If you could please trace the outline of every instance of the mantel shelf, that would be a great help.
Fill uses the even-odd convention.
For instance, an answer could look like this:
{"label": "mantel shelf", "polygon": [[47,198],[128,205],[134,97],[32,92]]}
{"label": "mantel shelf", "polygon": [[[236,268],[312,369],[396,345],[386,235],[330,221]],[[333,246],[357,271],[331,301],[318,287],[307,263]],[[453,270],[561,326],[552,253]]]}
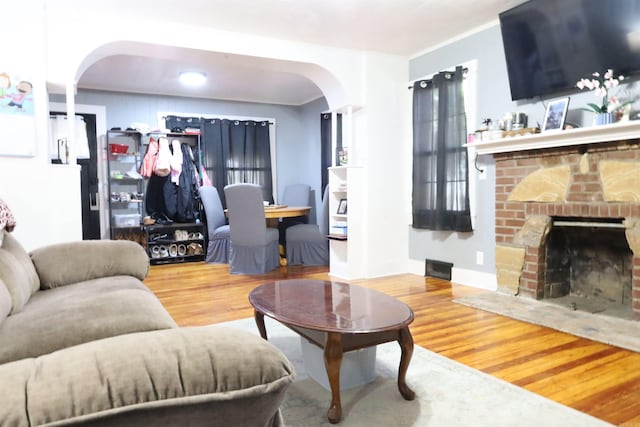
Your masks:
{"label": "mantel shelf", "polygon": [[640,139],[640,120],[636,121],[631,121],[559,131],[549,131],[533,135],[505,138],[476,143],[468,144],[466,146],[474,149],[478,155],[528,150],[542,149],[567,146],[589,144],[621,140]]}

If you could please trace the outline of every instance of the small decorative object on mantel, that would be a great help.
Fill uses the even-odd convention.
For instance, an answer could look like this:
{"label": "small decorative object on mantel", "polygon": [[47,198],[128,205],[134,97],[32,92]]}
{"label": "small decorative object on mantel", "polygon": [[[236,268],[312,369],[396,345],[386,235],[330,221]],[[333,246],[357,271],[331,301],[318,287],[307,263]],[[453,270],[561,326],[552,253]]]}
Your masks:
{"label": "small decorative object on mantel", "polygon": [[336,158],[338,167],[339,166],[347,166],[348,164],[348,148],[346,147],[342,147],[338,149],[337,150],[337,154]]}
{"label": "small decorative object on mantel", "polygon": [[619,120],[622,115],[625,108],[634,102],[633,100],[621,102],[619,98],[615,96],[610,96],[609,91],[613,88],[618,86],[625,79],[622,75],[615,77],[612,69],[608,69],[602,76],[599,72],[594,72],[591,79],[584,78],[578,81],[576,85],[581,90],[586,88],[594,91],[595,95],[601,99],[600,104],[592,103],[588,103],[589,108],[582,108],[582,110],[592,112],[596,114],[595,123],[597,125],[612,123]]}
{"label": "small decorative object on mantel", "polygon": [[550,101],[547,105],[542,131],[559,130],[563,130],[570,98],[568,97]]}

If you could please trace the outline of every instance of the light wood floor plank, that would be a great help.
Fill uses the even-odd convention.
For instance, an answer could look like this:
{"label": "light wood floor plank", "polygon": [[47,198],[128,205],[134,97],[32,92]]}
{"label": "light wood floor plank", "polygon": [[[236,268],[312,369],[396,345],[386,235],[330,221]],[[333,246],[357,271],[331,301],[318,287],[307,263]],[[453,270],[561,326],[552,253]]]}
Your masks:
{"label": "light wood floor plank", "polygon": [[[476,288],[457,285],[437,279],[405,274],[396,276],[352,282],[394,296],[409,305],[415,313],[415,320],[410,327],[415,344],[566,405],[614,424],[629,427],[640,427],[640,354],[454,303],[452,299],[481,292]],[[283,267],[266,275],[229,275],[228,265],[209,265],[202,263],[153,266],[145,281],[180,326],[202,325],[229,321],[253,316],[253,310],[248,301],[248,294],[254,287],[267,281],[300,278],[330,280],[325,267]]]}

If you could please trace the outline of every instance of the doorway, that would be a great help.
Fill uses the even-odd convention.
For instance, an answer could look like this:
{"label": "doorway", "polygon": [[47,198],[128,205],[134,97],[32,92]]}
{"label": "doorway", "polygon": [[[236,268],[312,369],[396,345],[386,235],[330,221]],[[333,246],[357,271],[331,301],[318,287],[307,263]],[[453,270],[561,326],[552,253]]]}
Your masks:
{"label": "doorway", "polygon": [[[95,114],[83,113],[77,113],[76,116],[82,117],[86,125],[87,137],[90,157],[83,159],[77,159],[77,163],[81,168],[80,176],[81,178],[81,199],[82,221],[82,236],[83,240],[96,240],[101,238],[99,201],[98,156],[97,120]],[[51,111],[50,116],[66,116],[66,112],[56,111]]]}

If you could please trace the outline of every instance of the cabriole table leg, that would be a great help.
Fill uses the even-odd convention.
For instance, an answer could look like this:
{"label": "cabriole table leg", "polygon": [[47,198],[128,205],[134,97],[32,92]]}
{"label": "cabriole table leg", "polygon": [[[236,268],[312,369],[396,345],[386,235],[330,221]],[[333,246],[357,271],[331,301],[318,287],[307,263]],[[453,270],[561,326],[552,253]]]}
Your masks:
{"label": "cabriole table leg", "polygon": [[406,374],[412,356],[414,344],[413,339],[408,327],[406,327],[399,330],[399,336],[398,341],[401,348],[401,357],[398,375],[398,388],[402,396],[407,400],[413,400],[415,397],[415,392],[409,388],[406,382]]}
{"label": "cabriole table leg", "polygon": [[340,371],[343,354],[341,334],[329,332],[328,331],[324,351],[324,356],[325,366],[331,391],[331,404],[327,414],[328,420],[333,424],[339,423],[341,416],[340,383]]}

